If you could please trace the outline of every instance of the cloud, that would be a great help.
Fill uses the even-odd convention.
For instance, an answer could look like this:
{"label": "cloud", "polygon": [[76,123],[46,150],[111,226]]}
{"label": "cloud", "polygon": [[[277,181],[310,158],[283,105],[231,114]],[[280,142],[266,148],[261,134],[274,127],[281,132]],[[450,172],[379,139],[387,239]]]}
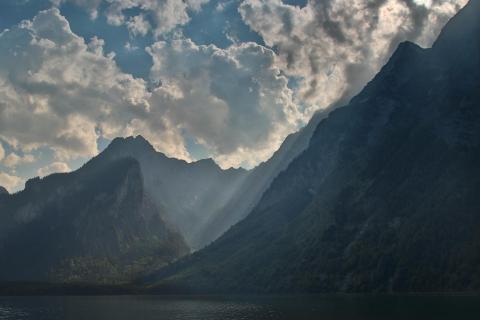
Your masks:
{"label": "cloud", "polygon": [[130,42],[127,41],[124,45],[124,49],[129,52],[135,51],[140,49],[138,48],[140,47],[138,47],[134,45]]}
{"label": "cloud", "polygon": [[[150,29],[157,38],[164,34],[174,30],[176,27],[184,25],[190,21],[189,12],[194,12],[200,10],[202,5],[210,0],[102,0],[51,0],[54,4],[59,5],[65,2],[71,2],[88,10],[93,18],[97,17],[99,7],[103,5],[106,18],[108,23],[115,26],[126,25],[132,35],[146,35]],[[125,12],[132,9],[137,9],[141,11],[141,14],[131,17]]]}
{"label": "cloud", "polygon": [[135,8],[142,10],[143,14],[153,21],[153,33],[156,38],[173,30],[178,26],[184,25],[190,21],[188,10],[198,11],[203,3],[209,2],[206,0],[189,0],[185,1],[175,0],[118,0],[116,1],[106,1],[110,3],[106,10],[107,21],[113,25],[121,25],[127,22],[127,17],[125,14],[125,10]]}
{"label": "cloud", "polygon": [[37,170],[37,172],[38,176],[43,177],[49,175],[53,173],[60,173],[72,171],[71,170],[67,163],[61,162],[54,162],[50,164]]}
{"label": "cloud", "polygon": [[[211,45],[198,45],[178,33],[155,43],[147,49],[153,60],[149,83],[121,71],[114,60],[114,54],[104,52],[104,40],[95,37],[87,41],[72,32],[67,21],[56,8],[38,13],[36,17],[0,33],[0,140],[23,155],[40,148],[53,150],[54,162],[73,166],[71,160],[90,157],[98,153],[97,139],[142,134],[160,151],[170,156],[187,160],[195,159],[187,147],[191,144],[199,145],[223,167],[240,165],[250,167],[270,157],[286,136],[308,120],[314,110],[328,105],[355,92],[376,72],[399,41],[409,39],[428,44],[448,18],[457,11],[460,5],[447,1],[418,2],[403,0],[310,1],[303,8],[286,5],[278,0],[245,0],[239,9],[244,21],[262,36],[269,49],[255,43],[236,43],[224,49]],[[138,27],[139,21],[148,22],[157,37],[188,22],[188,11],[199,10],[205,1],[135,0],[103,1],[102,6],[113,23],[132,24],[130,32],[143,35],[149,26]],[[76,1],[80,5],[97,10],[99,1]]]}
{"label": "cloud", "polygon": [[153,119],[164,117],[188,136],[196,138],[196,142],[206,147],[209,153],[224,167],[244,165],[251,166],[262,160],[266,160],[280,144],[287,134],[298,128],[300,122],[304,120],[302,114],[292,101],[292,91],[287,86],[288,80],[275,65],[275,55],[273,51],[254,43],[245,43],[221,49],[212,45],[208,46],[198,45],[187,39],[180,39],[170,42],[157,42],[148,49],[154,62],[150,78],[162,85],[153,91],[151,100],[152,112],[159,113]]}
{"label": "cloud", "polygon": [[27,154],[23,156],[20,156],[13,152],[3,159],[3,163],[6,167],[11,168],[15,168],[19,165],[36,162],[35,161],[35,157],[33,155]]}
{"label": "cloud", "polygon": [[4,156],[5,156],[5,152],[2,144],[0,142],[0,161],[3,160]]}
{"label": "cloud", "polygon": [[[52,149],[57,159],[64,160],[94,156],[97,152],[97,138],[101,135],[121,134],[121,128],[137,114],[143,115],[149,107],[147,99],[149,95],[145,88],[145,82],[120,71],[111,54],[104,55],[102,39],[93,38],[88,44],[81,38],[72,33],[66,20],[56,8],[41,12],[31,21],[26,21],[0,34],[0,120],[0,137],[7,143],[17,149],[27,152],[44,146]],[[108,133],[101,132],[104,128]]]}
{"label": "cloud", "polygon": [[304,8],[285,4],[280,0],[246,0],[240,5],[239,10],[246,24],[261,35],[267,45],[274,48],[278,54],[278,65],[287,75],[298,79],[297,97],[301,102],[323,108],[343,98],[348,98],[357,93],[385,62],[399,42],[406,40],[414,41],[424,46],[430,45],[448,19],[465,4],[467,0],[452,1],[448,0],[415,1],[411,0],[357,0],[353,1],[333,0],[318,1],[310,0]]}
{"label": "cloud", "polygon": [[143,80],[122,72],[116,65],[112,54],[105,54],[103,40],[94,37],[87,43],[71,31],[67,22],[56,8],[41,12],[33,19],[4,32],[0,36],[0,98],[0,138],[16,149],[26,153],[45,146],[54,152],[55,161],[65,162],[82,157],[91,157],[98,152],[97,141],[99,137],[110,139],[119,136],[143,134],[159,150],[170,156],[192,161],[185,142],[191,140],[200,145],[224,167],[242,165],[251,166],[269,157],[289,133],[297,129],[306,119],[292,101],[293,92],[288,87],[288,80],[276,66],[274,52],[255,43],[238,44],[223,50],[214,46],[199,46],[187,39],[156,42],[148,50],[154,61],[151,73],[152,83],[162,84],[152,88]]}
{"label": "cloud", "polygon": [[139,36],[137,35],[143,36],[147,35],[147,34],[151,28],[151,27],[150,23],[146,20],[143,14],[141,14],[130,18],[126,23],[128,29],[130,34],[134,36]]}
{"label": "cloud", "polygon": [[6,188],[10,193],[18,189],[24,184],[25,180],[17,176],[6,174],[8,173],[2,172],[0,170],[0,186],[2,186]]}
{"label": "cloud", "polygon": [[102,2],[102,0],[51,0],[51,1],[54,5],[58,6],[63,3],[68,1],[76,5],[84,8],[89,12],[90,16],[92,19],[96,19],[98,15],[98,8],[99,6]]}

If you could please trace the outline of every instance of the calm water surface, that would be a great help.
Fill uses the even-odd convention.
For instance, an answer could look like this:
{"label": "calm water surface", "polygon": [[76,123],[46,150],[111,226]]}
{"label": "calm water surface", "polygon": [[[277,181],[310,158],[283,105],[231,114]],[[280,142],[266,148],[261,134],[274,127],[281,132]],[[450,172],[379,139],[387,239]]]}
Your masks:
{"label": "calm water surface", "polygon": [[193,320],[240,320],[245,319],[260,320],[269,319],[292,320],[324,320],[393,319],[441,319],[476,320],[480,319],[480,297],[466,296],[375,296],[290,296],[276,297],[272,296],[200,297],[126,296],[98,296],[77,297],[0,297],[0,320],[58,320],[97,320],[104,319],[127,320],[174,320],[178,319]]}

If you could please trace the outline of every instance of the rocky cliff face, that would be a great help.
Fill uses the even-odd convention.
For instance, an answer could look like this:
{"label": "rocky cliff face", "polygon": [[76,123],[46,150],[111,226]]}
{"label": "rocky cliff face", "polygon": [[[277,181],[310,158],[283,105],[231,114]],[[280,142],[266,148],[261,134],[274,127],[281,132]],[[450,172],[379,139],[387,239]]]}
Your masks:
{"label": "rocky cliff face", "polygon": [[446,27],[432,49],[423,49],[411,43],[403,43],[380,72],[350,104],[334,111],[318,125],[308,148],[276,178],[251,213],[210,246],[147,278],[146,283],[156,284],[158,290],[170,290],[204,292],[327,292],[336,291],[359,292],[394,291],[464,291],[480,289],[480,196],[480,107],[480,1],[472,0]]}

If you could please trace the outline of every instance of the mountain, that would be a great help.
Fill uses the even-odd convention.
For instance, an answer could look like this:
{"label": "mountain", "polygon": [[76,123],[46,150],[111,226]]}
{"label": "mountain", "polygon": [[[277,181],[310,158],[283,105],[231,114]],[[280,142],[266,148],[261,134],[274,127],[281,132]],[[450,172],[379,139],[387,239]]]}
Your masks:
{"label": "mountain", "polygon": [[9,193],[4,187],[0,186],[0,196],[4,195],[8,195]]}
{"label": "mountain", "polygon": [[54,174],[42,179],[35,178],[28,181],[23,191],[0,199],[0,255],[2,259],[0,266],[0,281],[38,281],[61,282],[117,283],[128,282],[146,272],[152,271],[186,254],[189,250],[182,237],[164,221],[161,210],[157,208],[145,191],[139,164],[136,160],[129,158],[109,161],[96,157],[74,173]]}
{"label": "mountain", "polygon": [[467,291],[480,289],[480,149],[480,0],[471,0],[446,26],[431,49],[423,49],[411,42],[402,43],[387,63],[369,84],[347,106],[334,110],[318,125],[306,150],[275,178],[251,213],[209,246],[141,280],[155,292],[376,292]]}
{"label": "mountain", "polygon": [[162,208],[166,220],[182,234],[190,248],[195,249],[203,247],[205,243],[201,241],[202,233],[209,233],[207,222],[211,216],[215,212],[227,202],[237,190],[242,181],[248,176],[248,171],[241,169],[234,169],[222,170],[211,158],[191,163],[167,157],[163,154],[156,151],[150,143],[141,136],[136,137],[120,138],[114,139],[108,147],[98,156],[106,160],[118,159],[129,157],[136,159],[140,165],[145,189],[151,196],[152,201],[160,208]]}
{"label": "mountain", "polygon": [[327,112],[318,112],[312,119],[309,124],[298,132],[288,136],[279,149],[269,160],[249,171],[242,169],[233,169],[223,170],[211,159],[206,159],[191,163],[167,157],[163,154],[156,151],[150,143],[141,136],[115,139],[100,156],[104,158],[115,159],[131,157],[139,161],[143,175],[145,187],[156,205],[164,209],[166,219],[179,230],[193,250],[200,249],[217,238],[230,227],[245,217],[260,199],[263,192],[267,189],[274,178],[287,167],[290,162],[306,149],[313,132],[320,120],[326,116]]}
{"label": "mountain", "polygon": [[[297,154],[306,147],[314,126],[310,125],[308,134],[295,134],[288,138],[281,149],[270,161],[251,171],[236,169],[222,170],[211,158],[191,163],[167,157],[154,149],[152,145],[141,136],[114,139],[106,149],[74,173],[56,174],[41,179],[35,178],[28,181],[25,190],[10,196],[6,190],[0,194],[0,254],[8,259],[0,268],[0,281],[17,281],[86,282],[96,284],[126,283],[132,279],[151,272],[210,242],[240,219],[235,214],[228,216],[229,211],[220,211],[235,198],[238,204],[251,203],[253,191],[262,192],[266,189],[266,178],[271,179]],[[222,224],[216,221],[220,216]],[[294,143],[303,140],[303,144]]]}
{"label": "mountain", "polygon": [[209,244],[220,236],[233,225],[245,218],[260,200],[263,194],[268,188],[273,180],[277,177],[279,173],[286,169],[291,162],[307,148],[314,131],[320,121],[328,115],[328,110],[323,111],[318,111],[312,118],[306,126],[299,131],[289,135],[271,158],[249,171],[247,176],[243,179],[229,199],[215,212],[211,216],[204,225],[206,230],[198,234],[198,242],[202,244]]}

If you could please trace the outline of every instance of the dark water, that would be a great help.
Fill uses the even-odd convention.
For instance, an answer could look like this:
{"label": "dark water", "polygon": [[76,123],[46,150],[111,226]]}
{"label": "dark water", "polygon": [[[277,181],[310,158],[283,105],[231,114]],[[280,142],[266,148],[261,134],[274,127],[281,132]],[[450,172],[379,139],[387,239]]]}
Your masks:
{"label": "dark water", "polygon": [[70,297],[0,297],[0,320],[21,319],[32,320],[83,319],[87,320],[110,319],[121,320],[125,319],[140,320],[174,320],[179,319],[194,320],[236,320],[246,319],[261,320],[266,319],[311,320],[315,319],[324,320],[334,319],[339,320],[378,319],[436,319],[480,320],[480,297],[466,296],[374,296],[292,296],[275,297],[271,296],[227,297],[173,297],[151,296],[102,296]]}

